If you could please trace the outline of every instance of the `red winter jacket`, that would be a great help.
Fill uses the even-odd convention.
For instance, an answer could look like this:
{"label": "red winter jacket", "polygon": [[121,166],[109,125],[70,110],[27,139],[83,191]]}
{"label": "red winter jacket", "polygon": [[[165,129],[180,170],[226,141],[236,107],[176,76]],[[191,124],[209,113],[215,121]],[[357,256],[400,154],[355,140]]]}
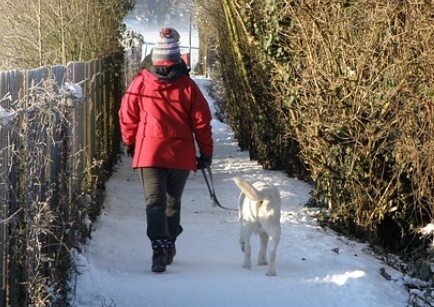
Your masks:
{"label": "red winter jacket", "polygon": [[132,168],[149,167],[159,167],[186,170],[197,170],[195,140],[201,155],[212,156],[213,150],[213,142],[210,122],[212,118],[208,104],[197,84],[177,64],[172,67],[152,67],[141,71],[134,79],[122,99],[119,115],[122,138],[126,145],[135,145],[135,151],[132,164]]}

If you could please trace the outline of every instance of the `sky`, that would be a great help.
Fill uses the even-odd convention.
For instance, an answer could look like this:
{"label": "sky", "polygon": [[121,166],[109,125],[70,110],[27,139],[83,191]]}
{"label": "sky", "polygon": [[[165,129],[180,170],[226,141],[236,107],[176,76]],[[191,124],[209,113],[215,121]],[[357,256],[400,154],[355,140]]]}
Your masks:
{"label": "sky", "polygon": [[[151,273],[151,247],[146,235],[146,218],[143,190],[139,176],[131,167],[131,158],[123,155],[114,173],[105,185],[106,191],[103,211],[92,227],[92,237],[80,252],[73,250],[73,256],[80,274],[72,281],[75,288],[74,307],[114,306],[119,307],[222,307],[305,306],[314,307],[343,306],[360,307],[407,306],[408,293],[405,287],[405,276],[384,264],[371,253],[367,244],[354,242],[326,228],[322,228],[312,216],[313,209],[304,206],[310,197],[311,186],[304,182],[288,177],[283,172],[264,170],[256,161],[250,161],[248,153],[240,151],[231,128],[213,118],[212,124],[215,147],[212,169],[216,195],[223,206],[236,210],[240,191],[233,181],[234,177],[241,177],[251,182],[263,181],[276,185],[282,198],[281,239],[278,247],[276,264],[277,276],[266,276],[267,266],[256,266],[259,241],[258,236],[252,236],[252,269],[242,269],[243,255],[238,242],[239,234],[238,212],[213,207],[202,172],[191,172],[182,199],[181,223],[184,229],[177,242],[177,254],[173,263],[164,273]],[[200,77],[193,77],[206,96],[212,110],[215,111],[213,101],[206,92],[205,84],[213,81]],[[389,281],[379,272],[383,269],[390,277]]]}

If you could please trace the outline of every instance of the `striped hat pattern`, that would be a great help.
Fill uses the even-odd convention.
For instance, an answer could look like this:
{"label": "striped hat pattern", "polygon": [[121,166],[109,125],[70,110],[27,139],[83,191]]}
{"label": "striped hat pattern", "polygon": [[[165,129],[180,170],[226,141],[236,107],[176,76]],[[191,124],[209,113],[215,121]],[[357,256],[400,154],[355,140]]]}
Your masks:
{"label": "striped hat pattern", "polygon": [[153,65],[164,65],[178,63],[181,61],[181,57],[179,44],[178,39],[179,41],[179,35],[177,31],[171,28],[163,28],[160,32],[160,39],[153,48],[151,57]]}

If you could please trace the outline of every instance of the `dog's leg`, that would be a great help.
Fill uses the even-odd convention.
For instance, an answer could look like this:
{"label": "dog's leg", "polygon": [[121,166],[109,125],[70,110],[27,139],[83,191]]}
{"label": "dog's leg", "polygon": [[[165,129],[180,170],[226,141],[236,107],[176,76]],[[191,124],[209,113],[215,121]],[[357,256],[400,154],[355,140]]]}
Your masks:
{"label": "dog's leg", "polygon": [[244,229],[241,234],[240,243],[242,239],[243,243],[244,241],[244,251],[243,249],[244,255],[243,268],[251,269],[251,249],[250,238],[252,234],[252,233],[250,230]]}
{"label": "dog's leg", "polygon": [[260,246],[258,260],[257,264],[260,265],[267,265],[268,263],[266,255],[267,251],[267,246],[269,238],[268,234],[266,232],[262,232],[259,234],[260,240]]}
{"label": "dog's leg", "polygon": [[270,263],[269,268],[266,274],[268,276],[275,276],[276,274],[276,257],[277,249],[280,239],[281,229],[280,227],[274,231],[272,235],[269,236],[270,257],[269,258]]}

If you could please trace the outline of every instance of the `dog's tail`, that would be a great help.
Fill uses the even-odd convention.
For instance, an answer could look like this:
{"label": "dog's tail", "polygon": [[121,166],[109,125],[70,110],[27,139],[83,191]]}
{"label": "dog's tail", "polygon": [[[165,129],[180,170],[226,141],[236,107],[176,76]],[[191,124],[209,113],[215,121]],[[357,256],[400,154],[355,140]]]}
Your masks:
{"label": "dog's tail", "polygon": [[254,186],[248,182],[241,178],[237,177],[233,179],[236,184],[245,195],[250,199],[254,201],[259,201],[264,199],[264,198],[261,192],[254,188]]}

